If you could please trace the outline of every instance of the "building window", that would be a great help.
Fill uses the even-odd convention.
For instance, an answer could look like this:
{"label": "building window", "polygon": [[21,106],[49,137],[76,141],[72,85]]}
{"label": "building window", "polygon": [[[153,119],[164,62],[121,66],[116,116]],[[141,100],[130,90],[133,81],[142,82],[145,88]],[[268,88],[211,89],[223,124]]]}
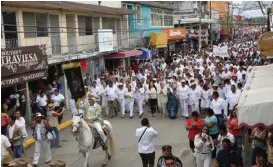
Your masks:
{"label": "building window", "polygon": [[38,37],[44,37],[48,36],[48,15],[43,13],[39,13],[23,12],[23,16],[24,32],[25,38]]}
{"label": "building window", "polygon": [[150,9],[151,17],[151,26],[163,26],[163,10],[159,9],[152,8]]}
{"label": "building window", "polygon": [[173,12],[171,11],[164,11],[164,26],[173,26]]}
{"label": "building window", "polygon": [[141,24],[142,20],[141,22],[141,6],[140,5],[136,5],[137,15],[136,16],[137,24]]}
{"label": "building window", "polygon": [[103,16],[102,21],[102,29],[112,29],[113,30],[113,34],[115,34],[116,26],[115,18],[104,18]]}
{"label": "building window", "polygon": [[93,35],[91,34],[93,34],[92,29],[92,17],[86,16],[78,16],[78,24],[79,36]]}

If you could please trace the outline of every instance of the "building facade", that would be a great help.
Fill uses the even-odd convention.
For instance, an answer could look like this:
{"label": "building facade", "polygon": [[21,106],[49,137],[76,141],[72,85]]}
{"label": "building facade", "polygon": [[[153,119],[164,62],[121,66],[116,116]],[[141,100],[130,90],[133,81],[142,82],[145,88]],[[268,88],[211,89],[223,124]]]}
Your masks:
{"label": "building facade", "polygon": [[[80,61],[84,60],[87,64],[87,68],[83,70],[83,77],[85,77],[85,73],[90,73],[91,77],[95,74],[100,74],[105,67],[104,56],[123,50],[130,50],[128,31],[124,26],[126,21],[125,16],[129,14],[133,14],[136,12],[132,10],[121,9],[121,2],[103,2],[100,4],[96,4],[81,2],[47,1],[41,2],[27,2],[6,1],[1,3],[2,11],[2,19],[1,48],[6,49],[18,48],[28,46],[45,45],[46,49],[46,57],[48,64],[48,76],[39,79],[46,79],[49,84],[55,81],[62,85],[61,92],[67,98],[67,105],[70,98],[70,94],[67,87],[67,81],[61,69],[61,64],[72,61]],[[37,83],[32,84],[29,82],[21,83],[23,88],[27,90],[26,87],[34,85],[33,90],[38,88]],[[16,89],[18,83],[12,86]],[[44,83],[46,81],[40,81]]]}

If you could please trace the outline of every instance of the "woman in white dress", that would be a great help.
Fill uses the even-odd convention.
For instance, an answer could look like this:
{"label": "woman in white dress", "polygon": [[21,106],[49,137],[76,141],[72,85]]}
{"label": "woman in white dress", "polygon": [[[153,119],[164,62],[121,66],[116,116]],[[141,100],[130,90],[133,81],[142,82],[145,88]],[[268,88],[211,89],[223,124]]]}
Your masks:
{"label": "woman in white dress", "polygon": [[124,118],[125,112],[125,88],[124,88],[122,83],[120,83],[117,90],[117,96],[119,97],[117,97],[120,107],[121,112],[122,114],[122,118]]}
{"label": "woman in white dress", "polygon": [[143,114],[143,107],[144,103],[143,103],[145,99],[145,90],[141,83],[138,83],[135,91],[135,96],[138,108],[139,108],[139,118],[141,118]]}
{"label": "woman in white dress", "polygon": [[205,108],[209,108],[210,107],[211,99],[212,92],[209,88],[207,84],[204,84],[203,89],[202,89],[200,97],[201,97],[201,106],[202,114],[204,114],[204,110]]}
{"label": "woman in white dress", "polygon": [[[132,86],[130,85],[128,85],[127,90],[125,92],[125,104],[126,108],[129,108],[130,114],[130,119],[132,119],[133,115],[134,99],[134,93],[132,89]],[[123,116],[124,118],[124,115]]]}

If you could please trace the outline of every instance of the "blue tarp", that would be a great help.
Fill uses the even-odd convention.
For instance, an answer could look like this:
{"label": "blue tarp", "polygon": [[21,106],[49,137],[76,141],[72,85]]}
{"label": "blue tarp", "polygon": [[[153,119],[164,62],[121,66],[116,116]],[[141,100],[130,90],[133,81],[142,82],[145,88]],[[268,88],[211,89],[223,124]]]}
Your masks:
{"label": "blue tarp", "polygon": [[144,53],[137,58],[143,60],[147,59],[151,59],[151,51],[149,49],[145,48],[142,48],[138,50],[144,51],[142,52]]}

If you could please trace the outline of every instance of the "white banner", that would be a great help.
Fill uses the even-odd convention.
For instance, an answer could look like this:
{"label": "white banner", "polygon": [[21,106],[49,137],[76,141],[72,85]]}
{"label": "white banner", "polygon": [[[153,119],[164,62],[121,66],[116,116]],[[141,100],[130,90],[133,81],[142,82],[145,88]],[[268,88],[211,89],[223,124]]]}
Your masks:
{"label": "white banner", "polygon": [[111,29],[102,29],[98,30],[98,36],[99,48],[99,52],[101,52],[112,51],[113,49],[113,30]]}
{"label": "white banner", "polygon": [[221,46],[223,47],[214,45],[213,48],[213,56],[216,57],[217,56],[225,58],[223,57],[229,57],[228,50],[228,46],[227,45]]}

